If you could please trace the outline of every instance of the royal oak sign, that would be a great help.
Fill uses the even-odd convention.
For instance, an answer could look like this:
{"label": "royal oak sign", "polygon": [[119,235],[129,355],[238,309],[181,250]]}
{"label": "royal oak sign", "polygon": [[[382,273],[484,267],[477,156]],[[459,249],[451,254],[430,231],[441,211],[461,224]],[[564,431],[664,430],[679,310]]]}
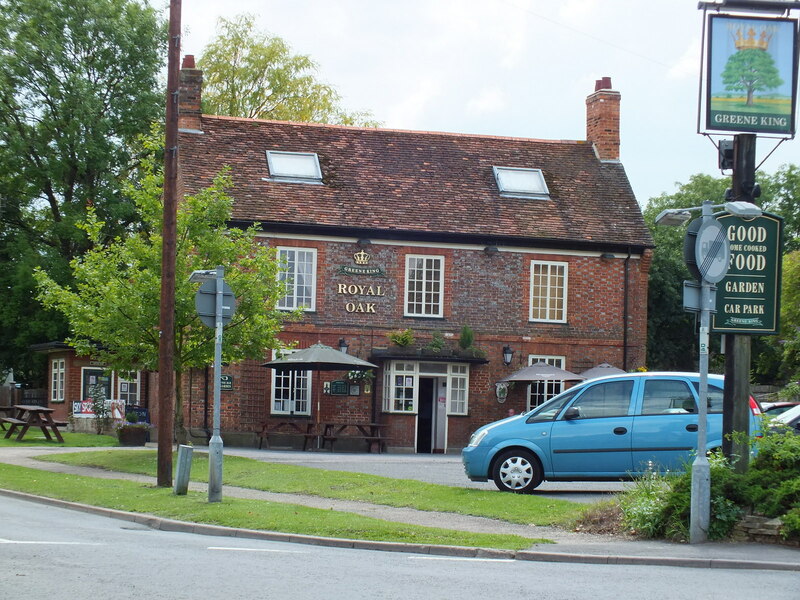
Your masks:
{"label": "royal oak sign", "polygon": [[782,218],[765,212],[760,217],[747,219],[724,213],[716,219],[725,229],[730,246],[730,263],[727,275],[717,285],[716,312],[712,317],[712,331],[718,333],[751,334],[760,335],[777,334],[779,329],[782,243]]}

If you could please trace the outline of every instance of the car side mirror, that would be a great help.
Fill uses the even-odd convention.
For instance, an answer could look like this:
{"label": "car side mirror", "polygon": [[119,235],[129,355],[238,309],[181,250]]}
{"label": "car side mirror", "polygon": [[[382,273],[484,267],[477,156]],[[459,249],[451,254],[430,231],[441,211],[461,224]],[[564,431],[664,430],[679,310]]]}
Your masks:
{"label": "car side mirror", "polygon": [[564,420],[572,420],[580,418],[580,410],[576,407],[569,407],[564,414]]}

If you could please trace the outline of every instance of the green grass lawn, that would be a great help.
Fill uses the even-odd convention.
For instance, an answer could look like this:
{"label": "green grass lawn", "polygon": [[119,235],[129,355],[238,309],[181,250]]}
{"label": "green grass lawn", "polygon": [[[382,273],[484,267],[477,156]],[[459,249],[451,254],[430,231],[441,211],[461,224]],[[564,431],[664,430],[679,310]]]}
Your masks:
{"label": "green grass lawn", "polygon": [[[227,485],[273,492],[302,494],[422,510],[455,513],[492,518],[520,524],[547,525],[563,525],[574,521],[586,508],[576,503],[530,495],[505,494],[498,492],[452,487],[402,479],[395,479],[359,473],[323,470],[314,468],[264,462],[242,457],[224,456],[223,481]],[[157,453],[151,450],[141,451],[117,450],[81,452],[38,457],[43,460],[75,465],[97,467],[114,471],[143,474],[155,477],[157,469]],[[191,480],[207,482],[208,470],[207,453],[194,452],[191,475]]]}
{"label": "green grass lawn", "polygon": [[39,446],[66,447],[101,447],[118,446],[118,441],[115,436],[101,435],[86,433],[73,433],[61,432],[64,439],[64,445],[55,440],[48,441],[39,429],[30,428],[21,441],[16,441],[16,433],[9,439],[4,438],[6,431],[0,430],[0,447]]}
{"label": "green grass lawn", "polygon": [[347,513],[265,501],[225,498],[219,503],[208,503],[206,494],[191,493],[185,496],[175,496],[170,489],[150,486],[123,480],[110,480],[48,472],[29,468],[0,464],[0,487],[43,496],[131,512],[154,515],[189,522],[327,537],[407,543],[464,546],[518,550],[546,540],[533,539],[512,535],[479,534],[395,523]]}

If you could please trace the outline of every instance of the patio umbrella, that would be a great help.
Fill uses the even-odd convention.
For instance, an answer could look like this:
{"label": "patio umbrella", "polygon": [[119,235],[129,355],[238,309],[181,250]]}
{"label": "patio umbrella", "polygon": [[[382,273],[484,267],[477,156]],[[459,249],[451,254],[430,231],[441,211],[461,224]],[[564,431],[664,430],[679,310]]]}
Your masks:
{"label": "patio umbrella", "polygon": [[[376,365],[318,342],[310,347],[268,362],[262,365],[279,371],[317,371],[317,383],[316,388],[319,395],[319,371],[343,371],[377,369]],[[318,395],[317,400],[317,422],[320,422],[320,400]]]}
{"label": "patio umbrella", "polygon": [[627,372],[612,365],[604,362],[581,373],[581,375],[587,379],[592,379],[608,375],[622,374]]}
{"label": "patio umbrella", "polygon": [[577,381],[587,379],[583,375],[579,375],[559,368],[541,361],[523,368],[501,379],[500,382],[511,382],[515,381],[526,382],[555,380],[568,381]]}

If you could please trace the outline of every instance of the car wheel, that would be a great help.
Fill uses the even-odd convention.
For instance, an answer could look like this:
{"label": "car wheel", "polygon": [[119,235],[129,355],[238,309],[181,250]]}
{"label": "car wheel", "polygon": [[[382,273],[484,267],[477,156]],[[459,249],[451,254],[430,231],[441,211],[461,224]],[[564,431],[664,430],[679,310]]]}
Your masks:
{"label": "car wheel", "polygon": [[521,493],[531,493],[543,480],[542,470],[537,458],[527,450],[508,450],[499,456],[494,463],[492,476],[497,488],[502,491]]}

